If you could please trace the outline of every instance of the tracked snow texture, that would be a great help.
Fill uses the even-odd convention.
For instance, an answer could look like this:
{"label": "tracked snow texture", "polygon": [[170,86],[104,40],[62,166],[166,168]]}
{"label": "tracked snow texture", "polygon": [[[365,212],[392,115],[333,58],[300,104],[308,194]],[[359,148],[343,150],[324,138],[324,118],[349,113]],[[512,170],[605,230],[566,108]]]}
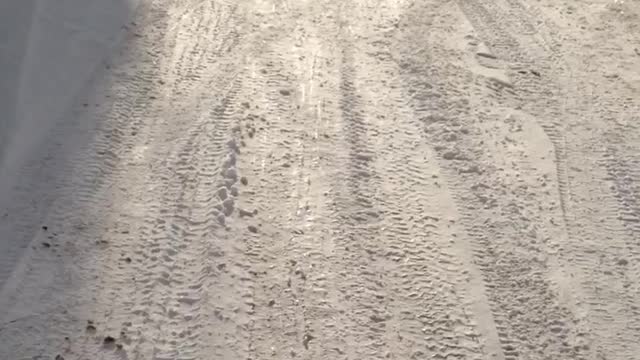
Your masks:
{"label": "tracked snow texture", "polygon": [[[46,137],[47,161],[56,164],[47,184],[31,181],[29,168],[0,215],[8,251],[0,256],[0,359],[461,359],[540,360],[544,359],[629,360],[640,355],[640,6],[633,1],[589,1],[572,4],[510,0],[255,1],[144,0],[119,45],[69,111],[69,120]],[[51,188],[48,212],[15,219],[8,210],[24,212]],[[91,133],[86,143],[73,151],[56,151],[58,145],[82,132]],[[25,251],[11,240],[31,238]],[[80,123],[97,124],[93,129],[77,128]]]}

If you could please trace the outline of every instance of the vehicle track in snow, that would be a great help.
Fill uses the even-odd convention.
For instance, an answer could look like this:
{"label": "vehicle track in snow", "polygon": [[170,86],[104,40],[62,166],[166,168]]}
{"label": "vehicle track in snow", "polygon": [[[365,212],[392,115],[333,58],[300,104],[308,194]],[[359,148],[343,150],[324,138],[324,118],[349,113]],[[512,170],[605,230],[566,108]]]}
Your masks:
{"label": "vehicle track in snow", "polygon": [[[3,227],[3,233],[35,238],[20,260],[1,257],[3,284],[0,295],[0,358],[105,359],[563,359],[628,359],[638,352],[638,294],[639,172],[635,74],[623,45],[638,38],[632,25],[606,28],[616,43],[598,45],[598,36],[586,37],[572,19],[631,21],[618,12],[577,9],[575,14],[551,3],[529,4],[516,0],[416,1],[208,1],[148,0],[126,30],[124,42],[72,109],[69,122],[53,133],[47,148],[83,132],[88,142],[53,174],[51,204],[42,223],[32,223],[36,216]],[[589,76],[614,49],[620,58],[607,58],[627,76]],[[35,185],[26,182],[14,201],[36,201]]]}

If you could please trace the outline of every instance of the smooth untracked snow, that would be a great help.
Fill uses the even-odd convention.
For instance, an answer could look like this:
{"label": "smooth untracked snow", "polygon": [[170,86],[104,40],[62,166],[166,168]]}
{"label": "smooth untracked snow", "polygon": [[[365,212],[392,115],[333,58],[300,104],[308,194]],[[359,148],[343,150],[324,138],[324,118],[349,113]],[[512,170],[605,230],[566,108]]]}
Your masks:
{"label": "smooth untracked snow", "polygon": [[630,360],[640,355],[640,6],[635,1],[527,2],[519,0],[246,1],[152,0],[110,2],[66,0],[0,4],[1,30],[8,35],[0,53],[2,105],[0,191],[0,359],[549,359]]}

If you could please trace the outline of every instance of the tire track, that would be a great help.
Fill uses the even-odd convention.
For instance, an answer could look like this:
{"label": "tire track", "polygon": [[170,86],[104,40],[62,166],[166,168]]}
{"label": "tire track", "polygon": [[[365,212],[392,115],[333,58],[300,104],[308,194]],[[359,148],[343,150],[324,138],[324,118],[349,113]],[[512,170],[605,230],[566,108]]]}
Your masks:
{"label": "tire track", "polygon": [[292,357],[329,358],[344,357],[345,348],[338,295],[338,274],[348,270],[340,261],[334,262],[335,241],[332,236],[332,194],[335,139],[339,137],[334,121],[337,116],[337,87],[334,81],[336,68],[332,60],[335,52],[329,40],[334,20],[320,15],[336,6],[332,3],[286,4],[287,12],[299,20],[294,23],[277,13],[273,33],[265,32],[269,45],[252,67],[255,78],[247,120],[247,132],[256,134],[248,139],[242,162],[252,173],[247,191],[253,195],[243,201],[242,208],[258,210],[257,215],[248,217],[242,223],[256,224],[258,232],[247,239],[255,263],[250,275],[257,280],[253,295],[255,310],[252,314],[251,339],[251,354],[255,357]]}
{"label": "tire track", "polygon": [[[204,94],[197,94],[193,123],[173,124],[188,130],[186,138],[172,138],[174,134],[164,131],[167,122],[157,121],[158,117],[177,113],[155,99],[171,100],[176,98],[156,87],[172,77],[169,72],[163,73],[157,62],[158,58],[170,59],[176,45],[165,39],[166,32],[157,28],[158,24],[169,24],[168,9],[157,3],[141,10],[145,17],[136,20],[140,27],[133,38],[139,49],[121,61],[124,65],[113,70],[126,75],[127,66],[147,65],[146,69],[120,78],[115,87],[123,85],[127,93],[103,110],[110,118],[105,129],[94,145],[98,156],[93,159],[79,159],[71,165],[83,172],[69,177],[73,180],[68,186],[76,192],[65,199],[69,204],[59,204],[59,212],[50,219],[53,224],[73,224],[73,229],[52,228],[53,236],[64,238],[64,243],[52,245],[65,247],[64,257],[77,257],[59,270],[60,274],[80,274],[73,282],[86,283],[92,291],[68,285],[71,279],[63,276],[44,291],[54,299],[42,302],[65,308],[75,303],[76,309],[55,324],[47,318],[28,319],[35,324],[45,323],[51,331],[44,339],[36,337],[38,351],[64,348],[66,355],[99,353],[105,350],[90,339],[109,334],[123,347],[113,354],[119,356],[128,351],[136,356],[199,358],[209,350],[205,326],[211,312],[207,291],[212,269],[211,262],[191,263],[211,249],[211,244],[200,238],[217,236],[214,232],[219,219],[211,207],[218,183],[200,180],[201,176],[219,174],[222,152],[226,147],[234,102],[241,83],[235,82],[229,95],[222,94],[222,104],[207,114],[200,113],[218,99],[204,100]],[[38,270],[21,277],[25,284],[37,284],[42,272],[61,266],[58,258],[34,258],[27,261],[39,264]],[[219,70],[201,80],[211,86],[225,83],[224,77],[236,76],[221,64],[216,64]],[[160,141],[153,136],[157,131],[169,143],[170,147],[147,150],[148,144]],[[130,210],[111,205],[112,197],[120,198],[119,203],[132,205]],[[101,219],[86,209],[102,209],[109,215]],[[139,162],[152,152],[155,156],[147,168]],[[98,251],[93,242],[79,241],[84,236],[97,239]],[[24,353],[32,345],[26,344],[14,353]],[[171,149],[182,146],[182,150],[171,155]],[[197,168],[184,161],[196,159]],[[130,190],[134,198],[123,200]],[[146,213],[136,213],[143,205]],[[92,277],[107,274],[96,281]],[[143,170],[138,176],[132,169]],[[144,189],[141,196],[136,190]],[[92,322],[84,328],[87,320]]]}
{"label": "tire track", "polygon": [[[573,132],[559,120],[568,116],[571,122],[587,114],[581,115],[583,107],[578,100],[578,94],[585,94],[591,86],[575,82],[576,74],[562,54],[557,40],[541,24],[548,24],[535,9],[527,7],[516,1],[509,1],[502,8],[491,2],[477,2],[474,9],[467,8],[466,14],[472,19],[481,11],[477,8],[489,9],[473,23],[482,31],[487,27],[494,29],[492,33],[485,31],[485,39],[490,43],[504,43],[509,34],[526,34],[510,41],[522,50],[503,54],[520,63],[527,63],[536,67],[542,76],[538,81],[530,82],[517,75],[514,82],[518,90],[524,89],[523,108],[537,116],[548,136],[554,144],[561,205],[569,245],[560,247],[560,258],[569,262],[563,266],[572,276],[583,280],[575,281],[579,286],[569,285],[579,308],[586,305],[581,304],[583,297],[594,315],[587,319],[587,323],[604,325],[594,325],[596,329],[607,328],[607,333],[596,332],[593,337],[599,344],[592,350],[601,356],[612,351],[621,358],[626,358],[633,353],[628,344],[633,343],[637,316],[627,316],[633,314],[636,297],[623,289],[619,269],[614,263],[624,257],[624,252],[633,242],[627,233],[617,230],[614,237],[587,219],[605,219],[608,228],[620,229],[619,220],[614,218],[616,212],[609,189],[595,184],[593,178],[603,179],[598,163],[592,159],[599,156],[595,144],[602,135],[589,129],[588,138]],[[599,194],[595,203],[579,194]],[[503,29],[496,31],[495,23],[503,24]],[[598,245],[599,239],[606,239],[606,246]],[[582,176],[581,171],[589,171],[589,177]],[[567,99],[562,103],[551,99]],[[538,14],[536,18],[530,18],[529,14]],[[468,2],[459,4],[464,9]],[[521,61],[523,55],[530,60]],[[543,78],[552,80],[542,82]]]}
{"label": "tire track", "polygon": [[[243,199],[241,207],[243,211],[236,223],[235,229],[247,244],[246,254],[251,258],[250,265],[245,271],[253,283],[250,296],[249,344],[250,356],[257,358],[298,356],[306,351],[302,344],[305,331],[305,300],[298,292],[298,286],[305,286],[301,278],[303,259],[297,244],[291,238],[299,228],[299,220],[296,216],[297,205],[292,193],[303,184],[295,173],[304,163],[304,147],[300,147],[301,117],[296,103],[298,98],[295,77],[291,72],[292,62],[287,55],[287,39],[291,34],[287,31],[285,35],[266,33],[269,45],[261,50],[262,56],[251,64],[253,76],[249,85],[243,130],[246,146],[241,157],[241,165],[246,171],[248,177],[247,198]],[[252,226],[256,232],[247,231]]]}
{"label": "tire track", "polygon": [[340,70],[340,86],[341,98],[339,104],[342,133],[341,145],[345,150],[344,158],[339,159],[342,169],[337,175],[336,212],[333,217],[338,221],[332,226],[337,230],[335,243],[336,250],[344,255],[345,268],[353,269],[338,276],[340,301],[348,311],[343,320],[345,353],[348,358],[359,358],[382,359],[387,345],[384,338],[385,322],[372,320],[386,317],[386,295],[388,291],[387,274],[383,271],[385,267],[384,260],[374,255],[382,253],[382,245],[372,239],[376,239],[381,227],[380,217],[383,215],[375,202],[379,180],[378,175],[369,163],[375,151],[370,142],[369,137],[377,135],[365,117],[361,96],[357,89],[353,50],[349,47],[343,49]]}
{"label": "tire track", "polygon": [[[335,208],[336,228],[334,268],[346,270],[339,274],[337,292],[342,315],[339,321],[345,329],[337,333],[344,339],[337,352],[344,357],[382,358],[386,357],[419,358],[426,357],[483,358],[460,292],[454,275],[457,257],[428,239],[441,234],[431,229],[436,218],[423,215],[428,203],[425,197],[419,195],[427,185],[418,173],[425,170],[422,156],[417,149],[405,150],[412,137],[411,113],[402,110],[405,102],[399,92],[388,94],[370,74],[385,74],[380,82],[395,89],[394,64],[376,60],[388,58],[383,29],[390,28],[393,18],[387,19],[366,4],[361,4],[351,11],[354,20],[341,19],[346,46],[342,51],[339,85],[342,95],[338,110],[344,122],[340,131],[345,150],[336,153],[337,166],[343,169],[336,177]],[[350,32],[374,34],[380,38],[369,46],[349,40]],[[369,15],[368,22],[357,16]],[[417,162],[406,163],[414,155]],[[390,10],[379,4],[379,11]],[[380,112],[379,108],[388,108],[387,112]],[[368,53],[364,58],[355,54]]]}
{"label": "tire track", "polygon": [[[233,211],[234,201],[233,195],[223,198],[221,189],[225,188],[229,193],[237,180],[233,165],[236,154],[234,148],[228,146],[230,130],[238,101],[237,94],[241,84],[238,80],[233,80],[224,101],[209,114],[202,116],[200,125],[195,123],[183,146],[169,162],[173,175],[168,179],[169,187],[160,207],[165,214],[157,219],[151,235],[152,242],[147,251],[145,268],[154,270],[149,275],[151,279],[143,292],[148,296],[139,303],[146,318],[142,323],[145,329],[144,333],[153,339],[153,355],[159,359],[199,359],[210,351],[205,340],[211,340],[206,333],[206,327],[220,319],[213,318],[214,311],[209,308],[210,291],[214,289],[223,290],[227,284],[220,284],[217,276],[218,270],[214,261],[215,248],[225,215]],[[155,337],[149,329],[156,329]],[[227,293],[234,293],[233,289],[229,289]]]}
{"label": "tire track", "polygon": [[[190,10],[187,16],[178,16],[171,30],[174,35],[174,42],[176,49],[174,70],[174,81],[171,85],[175,94],[179,95],[176,99],[184,99],[202,92],[209,84],[203,77],[213,64],[217,64],[219,58],[223,57],[237,46],[239,37],[235,25],[241,23],[238,18],[238,7],[217,2],[203,1],[202,4]],[[180,105],[188,109],[189,103],[185,104],[181,102]],[[184,6],[177,8],[182,12]]]}
{"label": "tire track", "polygon": [[[143,139],[153,138],[154,132],[143,119],[151,118],[158,107],[154,99],[159,93],[150,85],[161,73],[160,68],[150,67],[133,75],[126,74],[132,63],[150,64],[160,52],[164,23],[160,21],[162,12],[151,3],[140,8],[138,20],[145,35],[135,36],[129,32],[125,45],[126,54],[112,60],[114,81],[107,84],[115,89],[120,85],[127,89],[129,97],[113,96],[112,89],[98,88],[88,99],[96,102],[105,101],[107,105],[98,105],[96,110],[84,110],[75,115],[80,119],[86,116],[95,121],[97,129],[86,129],[98,132],[87,151],[70,160],[68,172],[61,184],[61,197],[54,204],[45,224],[47,230],[37,236],[32,248],[14,273],[10,284],[3,289],[2,298],[5,319],[20,316],[20,309],[28,309],[39,315],[27,318],[8,329],[2,348],[9,358],[16,354],[41,354],[54,349],[66,348],[73,354],[75,345],[62,337],[82,342],[84,329],[82,323],[96,314],[86,306],[97,299],[86,299],[103,290],[94,278],[100,266],[107,267],[101,260],[95,261],[103,250],[104,239],[103,214],[99,211],[114,193],[127,192],[115,189],[125,176],[124,167],[134,156],[135,145]],[[15,341],[14,330],[23,338],[28,334],[32,342]],[[85,343],[85,352],[95,353],[97,346]],[[50,244],[51,252],[43,251],[40,242]],[[117,299],[113,294],[106,296],[106,301]],[[45,287],[41,287],[43,279],[50,279]],[[81,106],[88,109],[88,102]]]}
{"label": "tire track", "polygon": [[[233,285],[226,270],[235,271],[238,264],[226,264],[223,258],[237,250],[225,245],[221,231],[235,207],[236,183],[238,179],[235,163],[238,139],[231,133],[240,107],[239,94],[243,82],[235,70],[238,64],[228,63],[232,56],[224,57],[210,49],[223,46],[229,37],[238,39],[239,34],[230,32],[210,30],[206,27],[218,24],[223,12],[201,13],[203,19],[196,22],[201,33],[191,51],[203,54],[194,58],[195,65],[189,63],[183,77],[176,81],[184,91],[173,91],[171,104],[186,104],[181,100],[190,99],[189,106],[174,108],[175,116],[193,120],[185,124],[186,137],[176,139],[178,150],[168,156],[162,166],[167,168],[167,173],[158,179],[162,185],[159,215],[148,220],[145,236],[151,243],[140,251],[144,272],[142,296],[137,302],[134,312],[141,319],[131,325],[133,333],[144,334],[133,341],[131,346],[136,356],[172,359],[198,359],[214,353],[224,357],[242,357],[248,345],[239,330],[244,324],[215,303],[214,298],[220,301],[220,294],[211,294],[210,289],[218,289],[230,298],[239,300],[243,293],[242,286]],[[205,88],[219,88],[217,98],[205,93]],[[215,337],[207,328],[212,323],[217,324]],[[207,34],[216,33],[215,42]],[[205,44],[207,48],[199,52],[200,44]],[[183,65],[178,57],[178,68]]]}
{"label": "tire track", "polygon": [[[474,1],[458,1],[458,5],[483,40],[497,57],[509,62],[510,70],[508,75],[512,80],[520,95],[518,105],[523,106],[525,110],[538,116],[541,125],[554,145],[554,154],[556,161],[556,169],[560,204],[565,222],[567,222],[567,203],[570,199],[570,187],[567,160],[567,145],[565,137],[566,130],[562,123],[553,119],[560,119],[564,116],[561,111],[569,111],[567,104],[561,104],[555,99],[570,99],[570,96],[558,96],[560,89],[553,83],[536,78],[532,71],[553,77],[558,77],[551,64],[558,64],[561,60],[557,58],[553,59],[545,50],[547,42],[540,44],[530,37],[522,36],[517,39],[509,34],[532,34],[534,27],[520,17],[515,19],[516,25],[512,27],[512,23],[497,16],[505,12],[494,2]],[[545,103],[541,104],[533,99],[544,99]],[[506,18],[511,19],[514,15],[512,10]],[[571,83],[573,79],[568,79],[566,83]],[[525,41],[523,45],[520,41]]]}
{"label": "tire track", "polygon": [[[113,87],[94,97],[106,103],[93,109],[93,97],[77,123],[89,116],[102,123],[97,136],[71,164],[52,213],[22,265],[1,295],[0,358],[28,357],[118,359],[248,359],[281,358],[338,359],[629,359],[637,352],[639,252],[635,243],[640,222],[636,128],[628,122],[616,128],[610,118],[587,119],[580,88],[559,40],[537,10],[516,0],[439,2],[378,1],[238,2],[157,0],[146,4],[131,28],[128,50],[111,63],[115,79]],[[491,50],[483,54],[495,64],[494,73],[478,71],[477,51],[481,51],[465,16]],[[603,89],[593,96],[603,108],[597,116],[626,109]]]}
{"label": "tire track", "polygon": [[[149,79],[154,77],[158,69],[151,71],[142,71],[135,75],[125,73],[126,69],[131,61],[149,62],[152,57],[158,55],[154,44],[163,38],[155,36],[135,37],[136,28],[130,25],[123,30],[123,51],[114,59],[108,59],[95,70],[95,81],[88,84],[86,91],[74,100],[74,107],[64,116],[76,118],[67,124],[60,121],[59,125],[49,137],[59,140],[71,132],[83,137],[77,149],[60,141],[49,145],[46,153],[59,155],[49,155],[46,160],[50,162],[48,167],[34,174],[30,173],[23,178],[35,181],[45,178],[57,189],[55,194],[42,194],[41,199],[49,204],[39,207],[44,210],[65,202],[66,207],[70,201],[68,194],[73,193],[71,181],[76,181],[80,192],[86,191],[85,198],[91,194],[91,189],[112,186],[106,182],[120,158],[128,153],[137,139],[132,133],[137,133],[141,124],[137,121],[131,121],[132,116],[138,119],[145,107],[135,108],[136,105],[150,105],[155,89],[149,89],[149,95],[142,92],[143,83],[149,84]],[[37,217],[19,214],[33,213],[36,207],[32,204],[25,204],[24,209],[14,208],[11,215],[15,217],[6,232],[8,237],[24,233],[24,238],[38,236],[32,221],[36,218],[40,221],[47,216],[44,212]],[[110,88],[116,82],[123,84],[133,96],[115,100]],[[25,193],[37,188],[34,184],[23,183],[14,193],[17,197],[10,202],[16,204],[25,203],[20,197]],[[11,272],[11,268],[16,264],[6,264],[9,266],[1,272],[2,285]],[[140,7],[139,12],[150,11],[148,18],[157,15],[157,8],[150,12],[151,5]],[[77,173],[78,164],[89,163],[93,164],[81,174]],[[95,149],[87,150],[89,140],[98,144]],[[91,136],[91,132],[97,130],[100,134],[94,140]],[[26,172],[35,166],[42,167],[41,163],[28,165]],[[94,165],[104,160],[105,164],[101,166]],[[156,23],[157,28],[162,28],[163,23]],[[101,87],[95,90],[90,87],[97,85]],[[88,181],[94,182],[91,186],[86,186]],[[61,215],[66,212],[58,211]],[[113,140],[113,146],[109,143]]]}
{"label": "tire track", "polygon": [[[413,94],[411,103],[417,117],[423,120],[425,140],[434,146],[447,181],[451,184],[462,218],[462,223],[473,242],[475,264],[481,271],[501,348],[500,356],[506,359],[552,357],[585,358],[585,352],[579,345],[584,342],[576,329],[574,316],[560,302],[553,284],[548,279],[549,265],[545,259],[547,250],[544,244],[526,240],[532,228],[545,227],[542,220],[532,215],[538,205],[529,202],[530,194],[498,169],[491,168],[496,161],[485,144],[483,126],[491,121],[492,114],[474,110],[476,99],[467,100],[469,93],[460,89],[459,84],[473,83],[463,69],[440,61],[439,44],[446,43],[435,37],[429,43],[428,61],[423,60],[426,54],[418,48],[400,50],[409,94]],[[517,61],[521,58],[517,41],[501,33],[502,23],[492,18],[494,8],[484,8],[473,0],[459,4],[474,26],[481,22],[480,34],[498,56]],[[422,9],[414,9],[418,17],[423,13],[448,14],[450,10],[426,6]],[[415,27],[409,33],[422,34],[434,31]],[[402,38],[398,43],[417,44],[417,39]],[[406,25],[416,23],[407,15]],[[528,256],[523,252],[522,248],[527,248]]]}
{"label": "tire track", "polygon": [[[386,269],[390,291],[387,308],[389,314],[387,336],[391,356],[401,358],[443,358],[476,359],[486,358],[487,354],[480,343],[476,315],[472,313],[467,297],[469,274],[463,275],[463,267],[469,270],[471,265],[459,252],[459,244],[451,245],[450,239],[456,236],[450,228],[443,210],[451,200],[441,194],[442,190],[435,178],[440,171],[432,150],[422,137],[422,125],[407,104],[400,72],[391,52],[395,34],[391,31],[379,31],[377,38],[370,39],[365,52],[369,54],[361,67],[369,70],[364,74],[385,74],[386,89],[378,89],[378,79],[366,75],[362,87],[367,94],[368,108],[379,135],[373,161],[381,179],[375,199],[382,209],[383,227],[379,230],[384,252],[376,255],[389,259]],[[397,10],[389,4],[377,4],[375,11],[369,9],[368,15],[375,14],[373,25],[375,29],[390,29],[398,20]],[[491,339],[481,339],[485,343]]]}
{"label": "tire track", "polygon": [[[638,159],[629,156],[618,150],[613,147],[608,147],[603,155],[604,159],[604,166],[607,170],[613,183],[614,193],[619,205],[617,212],[619,220],[621,220],[632,236],[636,237],[640,228],[640,190],[634,179],[638,179],[639,171]],[[628,250],[637,250],[632,247]]]}

